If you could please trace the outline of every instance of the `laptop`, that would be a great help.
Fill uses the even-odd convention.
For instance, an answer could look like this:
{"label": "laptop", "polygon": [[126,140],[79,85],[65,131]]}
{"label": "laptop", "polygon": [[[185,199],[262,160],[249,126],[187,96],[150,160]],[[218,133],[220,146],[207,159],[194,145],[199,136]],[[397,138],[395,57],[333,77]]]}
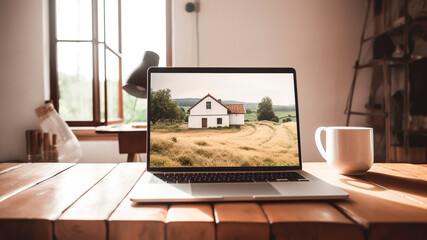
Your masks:
{"label": "laptop", "polygon": [[133,202],[255,201],[270,200],[325,199],[343,199],[348,197],[348,193],[326,183],[302,170],[300,132],[297,95],[296,74],[294,68],[149,68],[148,73],[147,170],[130,197]]}

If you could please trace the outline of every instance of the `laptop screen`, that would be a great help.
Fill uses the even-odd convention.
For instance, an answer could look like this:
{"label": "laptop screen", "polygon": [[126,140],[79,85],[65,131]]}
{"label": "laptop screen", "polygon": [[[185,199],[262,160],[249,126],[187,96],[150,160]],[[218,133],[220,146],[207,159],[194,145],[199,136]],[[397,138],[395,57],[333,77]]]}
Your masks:
{"label": "laptop screen", "polygon": [[254,170],[277,169],[300,169],[300,152],[295,73],[294,69],[288,68],[150,68],[148,82],[149,95],[148,100],[148,140],[149,148],[147,152],[148,168],[153,171],[158,170],[182,170],[189,171],[202,169],[207,171],[214,170]]}

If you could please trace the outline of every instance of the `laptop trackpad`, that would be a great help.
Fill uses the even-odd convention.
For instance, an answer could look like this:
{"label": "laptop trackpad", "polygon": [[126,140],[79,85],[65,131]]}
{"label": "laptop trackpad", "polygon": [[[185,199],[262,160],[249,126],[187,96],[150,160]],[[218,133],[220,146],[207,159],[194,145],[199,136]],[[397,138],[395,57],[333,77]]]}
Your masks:
{"label": "laptop trackpad", "polygon": [[198,184],[191,184],[192,195],[196,197],[201,196],[225,196],[223,197],[232,196],[248,196],[271,195],[275,196],[280,194],[277,190],[268,183],[211,183],[205,184],[202,183]]}

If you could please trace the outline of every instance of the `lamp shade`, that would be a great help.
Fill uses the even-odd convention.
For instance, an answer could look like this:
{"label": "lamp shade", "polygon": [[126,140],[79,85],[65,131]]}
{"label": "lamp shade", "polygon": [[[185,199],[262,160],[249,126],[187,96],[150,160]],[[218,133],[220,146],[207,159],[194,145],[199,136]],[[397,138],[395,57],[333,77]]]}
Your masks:
{"label": "lamp shade", "polygon": [[158,66],[159,60],[159,56],[154,52],[150,51],[146,51],[143,58],[141,65],[137,68],[134,71],[130,76],[127,81],[123,88],[129,94],[138,98],[147,98],[147,71],[149,67],[154,66]]}

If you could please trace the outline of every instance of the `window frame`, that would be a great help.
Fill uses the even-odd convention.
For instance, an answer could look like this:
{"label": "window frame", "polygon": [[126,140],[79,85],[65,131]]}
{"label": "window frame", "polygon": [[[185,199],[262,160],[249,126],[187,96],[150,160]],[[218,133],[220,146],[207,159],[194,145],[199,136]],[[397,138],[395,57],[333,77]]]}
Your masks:
{"label": "window frame", "polygon": [[206,104],[206,109],[211,109],[212,105],[210,101],[207,101]]}
{"label": "window frame", "polygon": [[[122,58],[121,54],[122,50],[121,27],[121,0],[117,0],[118,4],[118,52],[109,47],[106,40],[105,13],[105,0],[104,3],[104,41],[99,41],[98,36],[98,32],[99,28],[98,23],[98,0],[91,0],[92,6],[92,36],[91,40],[57,40],[56,4],[56,0],[49,0],[49,23],[50,57],[50,98],[56,110],[59,112],[59,86],[58,69],[57,46],[58,42],[88,42],[92,43],[92,106],[92,121],[66,121],[69,126],[97,126],[123,122],[123,109],[122,86]],[[118,57],[119,76],[118,87],[118,96],[119,100],[118,104],[119,114],[119,119],[109,121],[108,116],[108,97],[107,80],[105,64],[105,58],[107,50]],[[101,120],[101,104],[100,93],[99,70],[99,44],[104,44],[104,74],[105,78],[104,85],[104,102],[105,106],[104,111],[104,121]]]}
{"label": "window frame", "polygon": [[222,118],[217,118],[217,125],[222,125]]}
{"label": "window frame", "polygon": [[[66,41],[62,40],[58,41],[56,29],[57,24],[56,19],[56,0],[49,0],[49,70],[50,78],[49,82],[50,88],[50,100],[59,113],[59,90],[57,52],[57,42],[92,42],[93,75],[92,84],[92,102],[93,106],[92,117],[93,121],[66,121],[69,126],[84,127],[92,126],[92,127],[123,122],[123,99],[122,86],[123,82],[122,69],[122,59],[121,55],[122,51],[121,12],[121,0],[118,0],[118,16],[119,26],[118,33],[119,37],[118,42],[119,44],[118,53],[108,46],[105,37],[106,32],[105,21],[105,9],[104,11],[104,39],[101,43],[98,38],[98,0],[91,0],[92,6],[92,40],[88,40]],[[101,121],[101,110],[99,72],[99,51],[98,44],[104,43],[104,66],[105,64],[105,57],[107,49],[113,54],[117,56],[119,60],[119,104],[119,121],[108,120],[108,109],[107,100],[108,96],[107,81],[104,81],[104,102],[105,106],[104,113],[104,121]],[[165,0],[166,10],[166,66],[172,66],[172,41],[171,37],[172,33],[171,14],[171,0]],[[107,77],[105,72],[104,72],[105,79]],[[105,66],[104,71],[106,71]],[[104,7],[105,8],[105,0]]]}

